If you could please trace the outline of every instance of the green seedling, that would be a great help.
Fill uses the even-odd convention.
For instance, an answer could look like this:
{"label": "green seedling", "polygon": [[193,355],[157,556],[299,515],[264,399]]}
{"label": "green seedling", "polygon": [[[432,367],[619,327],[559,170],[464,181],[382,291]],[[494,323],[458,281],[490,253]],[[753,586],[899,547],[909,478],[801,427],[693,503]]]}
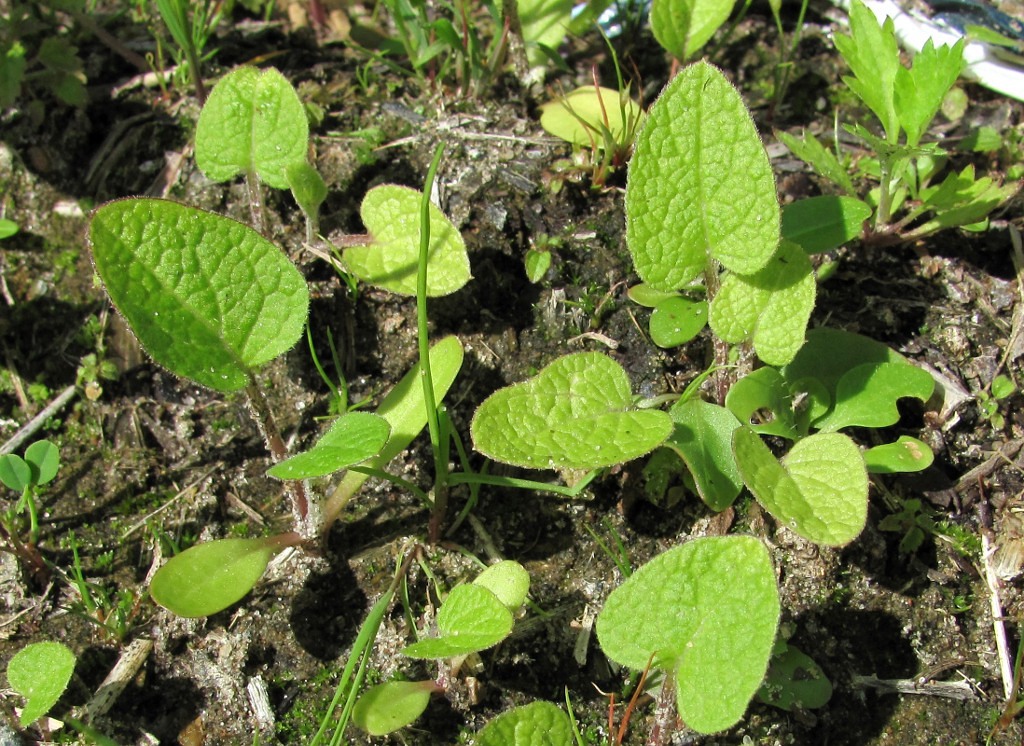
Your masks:
{"label": "green seedling", "polygon": [[50,441],[42,440],[28,445],[23,457],[13,454],[0,454],[0,482],[21,496],[0,514],[0,548],[10,552],[18,558],[26,572],[38,583],[49,578],[49,568],[37,547],[39,539],[39,512],[37,502],[39,488],[51,482],[56,476],[60,467],[59,449]]}
{"label": "green seedling", "polygon": [[1005,425],[1005,417],[999,410],[1000,402],[1008,398],[1017,391],[1016,385],[1011,378],[1001,373],[993,379],[987,391],[982,391],[977,394],[978,407],[982,418],[989,421],[996,430],[1001,430]]}
{"label": "green seedling", "polygon": [[904,501],[899,511],[886,516],[878,523],[879,530],[903,534],[899,544],[899,554],[907,555],[915,553],[922,545],[926,537],[936,533],[936,526],[930,512],[924,505],[920,499],[913,498]]}
{"label": "green seedling", "polygon": [[524,267],[527,277],[530,282],[535,284],[541,282],[552,264],[552,257],[551,252],[548,248],[541,249],[531,248],[527,250],[524,260]]}
{"label": "green seedling", "polygon": [[757,694],[757,698],[760,702],[787,711],[813,709],[825,706],[831,698],[833,687],[819,665],[811,658],[784,639],[779,639],[774,647],[766,676]]}
{"label": "green seedling", "polygon": [[82,22],[84,13],[79,13],[73,6],[60,8],[63,12],[59,15],[47,4],[15,0],[5,5],[5,14],[0,19],[0,108],[6,109],[20,102],[40,123],[47,112],[40,94],[48,94],[65,104],[78,107],[85,106],[88,100],[83,62],[78,50],[59,29],[65,25],[69,16]]}
{"label": "green seedling", "polygon": [[568,715],[560,708],[548,702],[535,702],[506,711],[492,720],[478,733],[474,742],[478,746],[571,746],[574,742],[573,724]]}
{"label": "green seedling", "polygon": [[702,277],[709,296],[708,318],[712,331],[726,343],[752,341],[759,358],[770,364],[783,364],[792,358],[803,342],[805,328],[814,303],[815,281],[807,256],[795,243],[780,240],[780,213],[771,166],[749,114],[738,93],[717,69],[702,61],[685,69],[669,84],[651,109],[629,166],[626,196],[627,243],[638,274],[651,291],[672,294]]}
{"label": "green seedling", "polygon": [[63,644],[55,642],[41,642],[28,645],[10,659],[7,669],[7,675],[11,688],[23,696],[27,702],[19,717],[22,727],[26,727],[47,714],[60,698],[67,687],[75,668],[76,658],[73,652]]}
{"label": "green seedling", "polygon": [[[987,176],[978,177],[970,164],[959,172],[950,172],[940,179],[947,155],[937,144],[921,142],[943,101],[963,69],[963,39],[952,46],[936,46],[928,40],[909,68],[902,65],[891,18],[880,25],[872,11],[856,0],[850,10],[850,35],[836,35],[835,44],[853,73],[843,79],[880,122],[883,136],[877,136],[860,124],[844,126],[875,154],[861,163],[861,170],[879,185],[867,197],[873,208],[871,230],[865,237],[879,243],[916,240],[950,227],[983,228],[986,217],[1015,193],[1020,185],[1012,183],[1001,185]],[[780,140],[824,177],[832,181],[851,196],[858,193],[841,160],[808,135],[799,138],[779,132]]]}
{"label": "green seedling", "polygon": [[15,222],[5,218],[0,218],[0,240],[8,238],[14,235],[18,232],[19,228]]}
{"label": "green seedling", "polygon": [[[586,470],[618,464],[643,455],[662,443],[671,431],[671,421],[667,414],[658,410],[636,408],[625,371],[611,359],[599,353],[578,353],[557,359],[530,380],[499,390],[480,405],[470,426],[475,449],[500,462],[536,469]],[[521,437],[530,432],[531,438]]]}
{"label": "green seedling", "polygon": [[689,61],[711,38],[714,34],[728,19],[735,4],[735,0],[654,0],[651,5],[650,15],[651,29],[658,43],[679,61]]}
{"label": "green seedling", "polygon": [[436,624],[438,634],[407,646],[402,652],[407,656],[417,659],[452,659],[451,672],[437,681],[392,681],[373,687],[360,698],[353,711],[353,722],[372,735],[384,735],[414,722],[427,707],[431,695],[445,690],[440,682],[455,674],[465,656],[485,650],[499,643],[511,633],[514,623],[514,614],[525,602],[529,589],[529,575],[519,563],[507,560],[487,568],[471,583],[458,586],[450,591],[437,613]]}
{"label": "green seedling", "polygon": [[702,734],[722,731],[739,721],[765,676],[779,621],[779,599],[774,570],[766,549],[756,538],[745,536],[697,538],[656,556],[611,593],[597,618],[596,629],[601,648],[610,659],[631,669],[644,670],[648,665],[664,673],[665,700],[674,692],[679,715],[686,725]]}
{"label": "green seedling", "polygon": [[185,63],[200,103],[206,102],[207,94],[203,80],[201,64],[213,55],[204,53],[206,46],[221,17],[220,6],[210,0],[192,3],[187,0],[156,0],[157,9],[177,47],[176,54],[179,67]]}

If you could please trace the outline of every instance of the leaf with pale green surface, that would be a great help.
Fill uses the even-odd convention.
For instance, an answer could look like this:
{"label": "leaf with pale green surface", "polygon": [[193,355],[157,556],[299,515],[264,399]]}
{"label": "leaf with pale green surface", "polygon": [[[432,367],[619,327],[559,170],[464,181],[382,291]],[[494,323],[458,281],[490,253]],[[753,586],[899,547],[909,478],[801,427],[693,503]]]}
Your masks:
{"label": "leaf with pale green surface", "polygon": [[826,432],[854,426],[879,428],[894,424],[899,421],[900,415],[895,403],[902,398],[917,398],[923,402],[929,400],[936,383],[929,372],[902,361],[889,363],[866,363],[853,367],[838,380],[834,395],[834,405],[828,413],[812,423],[815,428]]}
{"label": "leaf with pale green surface", "polygon": [[710,40],[713,35],[728,19],[736,0],[653,0],[650,11],[651,30],[659,44],[677,59],[684,61],[689,59]]}
{"label": "leaf with pale green surface", "polygon": [[603,87],[585,86],[576,89],[556,100],[541,105],[541,126],[547,132],[576,146],[602,148],[606,145],[605,131],[615,143],[622,143],[635,132],[644,115],[640,106],[625,93]]}
{"label": "leaf with pale green surface", "polygon": [[247,386],[255,369],[285,352],[297,342],[306,320],[309,298],[306,281],[280,249],[247,226],[221,216],[160,199],[127,199],[108,203],[95,210],[89,227],[95,266],[111,299],[149,354],[172,372],[224,393]]}
{"label": "leaf with pale green surface", "polygon": [[437,689],[437,685],[432,681],[393,681],[380,684],[372,687],[362,694],[353,709],[352,720],[357,726],[373,736],[382,736],[393,732],[414,722],[427,708],[431,696]]}
{"label": "leaf with pale green surface", "polygon": [[675,424],[674,432],[664,444],[676,452],[685,463],[693,479],[699,495],[706,505],[717,512],[723,510],[733,503],[741,491],[743,484],[731,451],[732,433],[741,423],[728,409],[696,398],[678,401],[669,412]]}
{"label": "leaf with pale green surface", "polygon": [[514,623],[511,611],[492,591],[482,585],[468,584],[453,588],[437,613],[438,636],[421,640],[406,647],[402,652],[407,656],[420,659],[433,659],[448,658],[480,651],[495,645],[510,634]]}
{"label": "leaf with pale green surface", "polygon": [[838,186],[846,193],[852,195],[857,193],[848,170],[839,160],[835,153],[825,148],[810,132],[804,131],[800,138],[779,130],[776,134],[780,141],[796,156],[807,163],[815,172]]}
{"label": "leaf with pale green surface", "polygon": [[564,711],[552,703],[540,701],[512,709],[503,713],[492,720],[479,732],[474,742],[475,746],[573,746],[574,742],[571,721]]}
{"label": "leaf with pale green surface", "polygon": [[760,541],[748,536],[696,538],[657,556],[635,572],[609,596],[595,623],[598,639],[604,652],[612,661],[642,671],[654,655],[654,668],[675,671],[679,715],[690,728],[702,733],[719,732],[739,721],[765,675],[777,628],[780,607],[775,575],[769,555]]}
{"label": "leaf with pale green surface", "polygon": [[376,414],[361,412],[353,412],[338,417],[327,432],[308,450],[280,462],[268,470],[268,475],[281,479],[303,479],[327,475],[366,460],[380,452],[390,436],[390,427],[385,419]]}
{"label": "leaf with pale green surface", "polygon": [[812,267],[806,254],[797,244],[783,240],[776,255],[765,268],[753,275],[725,274],[719,291],[711,303],[709,322],[712,330],[724,341],[734,343],[751,340],[758,357],[768,365],[782,365],[791,361],[804,343],[806,327],[814,306],[816,283]]}
{"label": "leaf with pale green surface", "polygon": [[901,66],[897,71],[894,83],[894,103],[900,124],[905,133],[908,145],[917,145],[941,106],[944,98],[959,76],[964,66],[963,53],[965,39],[961,38],[951,47],[947,45],[936,47],[932,39],[928,39],[921,50],[915,55],[910,69]]}
{"label": "leaf with pale green surface", "polygon": [[514,612],[518,610],[525,601],[530,588],[530,578],[528,573],[522,565],[512,560],[504,560],[488,567],[477,576],[473,583],[491,590],[508,609]]}
{"label": "leaf with pale green surface", "polygon": [[289,189],[287,169],[292,164],[306,161],[309,136],[308,122],[304,108],[293,86],[274,68],[261,71],[253,67],[243,67],[233,71],[220,80],[211,92],[202,110],[196,128],[195,162],[207,177],[215,181],[226,181],[240,174],[254,173],[271,186],[280,189]]}
{"label": "leaf with pale green surface", "polygon": [[875,114],[883,125],[888,143],[897,143],[899,133],[899,120],[895,103],[895,84],[898,73],[902,68],[892,19],[888,18],[880,25],[872,11],[859,0],[853,0],[849,13],[851,35],[837,34],[834,38],[835,45],[853,72],[853,76],[844,76],[843,80],[849,87]]}
{"label": "leaf with pale green surface", "polygon": [[860,534],[866,522],[868,498],[868,477],[863,457],[855,443],[845,435],[834,433],[814,434],[796,443],[780,463],[756,433],[745,425],[733,433],[733,449],[737,465],[746,485],[758,500],[778,521],[809,541],[830,546],[841,546],[850,542]]}
{"label": "leaf with pale green surface", "polygon": [[673,296],[656,305],[649,322],[649,328],[652,342],[662,348],[669,348],[681,345],[696,337],[707,324],[708,314],[708,305],[706,301],[696,301],[679,296]]}
{"label": "leaf with pale green surface", "polygon": [[709,255],[734,272],[753,274],[767,265],[778,248],[780,214],[771,166],[759,136],[740,95],[719,70],[701,61],[682,70],[667,86],[653,106],[640,133],[628,170],[626,196],[627,244],[639,276],[655,290],[670,291],[682,288],[706,269]]}
{"label": "leaf with pale green surface", "polygon": [[908,473],[922,471],[930,466],[934,460],[934,455],[930,447],[921,440],[907,436],[900,436],[896,442],[879,445],[871,448],[864,452],[865,463],[869,472],[875,474]]}
{"label": "leaf with pale green surface", "polygon": [[667,438],[672,429],[671,418],[660,410],[635,410],[628,376],[619,364],[601,353],[577,353],[560,358],[543,369],[533,379],[498,390],[481,404],[470,425],[475,449],[496,461],[536,469],[590,469],[622,463],[649,452]]}
{"label": "leaf with pale green surface", "polygon": [[19,717],[21,727],[27,727],[44,715],[55,705],[65,691],[74,671],[76,660],[74,653],[66,646],[58,642],[46,641],[31,644],[22,649],[11,658],[7,667],[7,675],[11,688],[26,698],[26,704]]}
{"label": "leaf with pale green surface", "polygon": [[[405,187],[387,184],[373,188],[365,195],[361,208],[362,219],[371,237],[370,243],[345,249],[342,258],[347,269],[365,282],[403,295],[415,295],[419,260],[421,192]],[[428,254],[427,295],[433,297],[448,295],[460,289],[471,279],[469,262],[464,241],[458,230],[432,202],[429,207],[430,240]]]}

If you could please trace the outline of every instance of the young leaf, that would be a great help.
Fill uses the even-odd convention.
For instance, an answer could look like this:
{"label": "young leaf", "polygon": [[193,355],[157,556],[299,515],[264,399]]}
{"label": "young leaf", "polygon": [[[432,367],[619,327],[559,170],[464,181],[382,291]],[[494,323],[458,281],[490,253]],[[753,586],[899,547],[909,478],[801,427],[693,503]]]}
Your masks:
{"label": "young leaf", "polygon": [[309,137],[308,122],[304,108],[291,84],[274,68],[261,71],[252,67],[242,67],[226,75],[212,90],[200,114],[195,135],[195,151],[196,163],[206,176],[215,181],[226,181],[239,174],[254,173],[273,188],[288,189],[287,167],[293,163],[305,161]]}
{"label": "young leaf", "polygon": [[668,85],[650,111],[629,165],[626,194],[627,244],[639,276],[656,290],[671,291],[681,288],[705,270],[709,255],[734,272],[752,274],[766,266],[776,251],[779,239],[779,210],[771,166],[754,125],[740,95],[717,69],[702,61],[683,69]]}
{"label": "young leaf", "polygon": [[67,687],[75,668],[76,660],[74,653],[62,643],[48,641],[30,644],[14,655],[8,663],[7,674],[10,686],[27,700],[20,717],[21,727],[27,727],[48,712],[59,699]]}
{"label": "young leaf", "polygon": [[668,437],[672,428],[671,418],[662,410],[634,410],[629,381],[624,370],[610,358],[600,353],[577,353],[560,358],[546,367],[535,378],[498,390],[481,404],[471,422],[471,434],[476,450],[497,461],[535,469],[589,469],[623,463],[651,451]]}
{"label": "young leaf", "polygon": [[402,652],[407,656],[420,659],[450,658],[484,650],[495,645],[509,635],[513,627],[514,621],[511,611],[492,591],[481,585],[467,584],[453,588],[439,610],[437,617],[438,637],[423,639],[406,647]]}
{"label": "young leaf", "polygon": [[963,50],[965,39],[961,37],[952,47],[945,45],[936,48],[932,39],[928,39],[921,50],[915,55],[911,69],[900,66],[896,73],[894,89],[894,101],[900,124],[906,134],[907,144],[912,146],[917,145],[940,107],[945,96],[956,81],[964,67]]}
{"label": "young leaf", "polygon": [[883,125],[887,142],[894,144],[899,140],[899,119],[896,111],[894,90],[897,74],[902,68],[892,19],[888,18],[880,26],[873,12],[861,0],[853,0],[849,14],[851,35],[837,34],[834,39],[837,48],[853,72],[854,76],[844,76],[843,80],[875,114]]}
{"label": "young leaf", "polygon": [[89,229],[95,265],[111,299],[153,359],[175,373],[224,393],[246,386],[254,369],[287,351],[298,340],[306,320],[309,296],[305,279],[281,251],[254,230],[225,217],[159,199],[127,199],[104,204],[94,212]]}
{"label": "young leaf", "polygon": [[848,171],[833,152],[825,148],[810,132],[804,131],[801,138],[797,138],[785,132],[779,131],[775,133],[780,141],[796,156],[807,163],[816,173],[840,187],[846,193],[852,195],[857,194]]}
{"label": "young leaf", "polygon": [[576,146],[602,148],[606,142],[605,131],[616,144],[623,142],[631,133],[635,132],[643,115],[643,111],[637,103],[624,93],[604,87],[586,86],[576,89],[556,100],[541,105],[541,126],[547,132]]}
{"label": "young leaf", "polygon": [[542,47],[552,50],[557,50],[566,35],[573,13],[575,0],[519,0],[517,7],[523,39],[527,46],[528,59],[532,66],[543,65],[546,59]]}
{"label": "young leaf", "polygon": [[380,684],[369,689],[361,696],[352,711],[352,720],[357,726],[373,736],[382,736],[393,732],[414,722],[427,708],[431,696],[437,689],[437,685],[432,681],[393,681]]}
{"label": "young leaf", "polygon": [[541,282],[551,265],[552,261],[551,252],[546,250],[540,251],[532,248],[527,251],[524,261],[524,265],[527,277],[530,282],[535,284]]}
{"label": "young leaf", "polygon": [[653,0],[650,11],[651,30],[659,44],[677,59],[684,61],[689,59],[710,40],[713,35],[729,17],[736,0]]}
{"label": "young leaf", "polygon": [[652,341],[660,347],[667,348],[679,346],[693,339],[706,326],[708,317],[708,304],[704,301],[696,301],[674,295],[656,306],[650,318],[649,326]]}
{"label": "young leaf", "polygon": [[873,447],[864,452],[864,458],[868,471],[875,474],[908,473],[922,471],[930,466],[934,459],[934,455],[929,446],[918,439],[907,436],[902,436],[895,442]]}
{"label": "young leaf", "polygon": [[284,545],[279,537],[249,539],[222,539],[196,545],[173,557],[156,572],[150,583],[150,592],[155,602],[181,617],[204,617],[219,612],[235,603],[246,595],[261,577],[269,561]]}
{"label": "young leaf", "polygon": [[766,366],[753,371],[732,385],[726,396],[725,405],[740,421],[759,434],[783,437],[793,440],[798,440],[807,434],[810,422],[826,413],[832,404],[824,385],[814,379],[802,379],[792,382],[785,378],[777,369]]}
{"label": "young leaf", "polygon": [[629,288],[627,294],[631,301],[645,307],[654,308],[664,301],[674,297],[679,297],[675,291],[665,291],[656,289],[645,283],[639,283]]}
{"label": "young leaf", "polygon": [[286,168],[285,172],[289,187],[296,202],[305,215],[316,224],[318,220],[319,210],[328,193],[327,186],[317,169],[304,160],[289,164]]}
{"label": "young leaf", "polygon": [[476,746],[573,746],[574,742],[571,721],[563,710],[551,703],[539,701],[507,711],[490,721],[478,734],[474,742]]}
{"label": "young leaf", "polygon": [[740,427],[733,434],[733,448],[737,465],[745,483],[757,499],[778,521],[809,541],[830,546],[846,545],[860,534],[866,522],[868,498],[868,479],[863,457],[855,444],[847,436],[836,433],[816,434],[798,441],[780,464],[757,434],[748,427]]}
{"label": "young leaf", "polygon": [[337,418],[330,428],[311,449],[280,462],[268,470],[268,475],[281,479],[303,479],[327,475],[366,460],[380,452],[389,437],[391,429],[386,420],[375,414],[354,411]]}
{"label": "young leaf", "polygon": [[695,398],[679,401],[673,406],[669,413],[675,423],[675,429],[665,445],[676,451],[686,464],[693,478],[699,495],[706,505],[713,510],[720,511],[730,506],[739,494],[743,484],[732,453],[731,444],[733,431],[742,424],[728,409]]}
{"label": "young leaf", "polygon": [[809,254],[829,251],[861,235],[864,223],[872,214],[872,208],[860,200],[849,197],[824,195],[794,201],[782,210],[781,229],[783,238],[798,244]]}
{"label": "young leaf", "polygon": [[[8,238],[18,233],[19,228],[17,223],[11,220],[4,218],[0,218],[0,240]],[[0,72],[3,72],[2,63],[2,55],[0,55]],[[0,100],[2,100],[2,93],[0,93]],[[0,84],[0,89],[2,89],[2,84]]]}
{"label": "young leaf", "polygon": [[56,445],[46,440],[40,440],[31,444],[25,451],[25,459],[32,471],[32,483],[37,486],[46,484],[54,479],[60,468],[60,453]]}
{"label": "young leaf", "polygon": [[[364,198],[361,208],[362,219],[372,238],[370,244],[345,249],[343,259],[348,270],[366,282],[400,294],[415,295],[419,255],[421,191],[394,185],[381,185],[370,190]],[[434,297],[450,294],[464,286],[471,277],[468,257],[463,239],[456,228],[432,202],[429,207],[430,219],[430,239],[428,259],[427,296]]]}
{"label": "young leaf", "polygon": [[842,376],[837,383],[834,397],[834,405],[830,412],[813,423],[814,427],[825,432],[838,430],[844,427],[857,426],[877,428],[895,424],[900,416],[895,404],[900,398],[911,397],[927,401],[934,390],[935,382],[930,373],[905,362],[892,363],[866,363],[854,367]]}
{"label": "young leaf", "polygon": [[688,726],[701,733],[719,732],[735,724],[742,716],[765,675],[779,620],[779,596],[770,556],[758,539],[747,536],[697,538],[656,556],[611,593],[597,619],[596,628],[601,647],[611,660],[641,671],[655,654],[654,667],[676,672],[678,714]]}
{"label": "young leaf", "polygon": [[530,585],[530,578],[528,573],[522,565],[512,560],[503,560],[485,569],[473,582],[492,591],[509,610],[515,612],[522,606],[528,594]]}
{"label": "young leaf", "polygon": [[15,454],[1,454],[0,459],[0,481],[9,488],[20,493],[33,484],[32,468],[23,458]]}
{"label": "young leaf", "polygon": [[782,241],[774,258],[765,268],[752,275],[726,274],[719,291],[711,303],[709,323],[713,331],[724,341],[734,343],[752,339],[757,356],[768,365],[782,365],[791,361],[804,343],[807,323],[814,305],[816,283],[810,262],[805,252],[795,243]]}

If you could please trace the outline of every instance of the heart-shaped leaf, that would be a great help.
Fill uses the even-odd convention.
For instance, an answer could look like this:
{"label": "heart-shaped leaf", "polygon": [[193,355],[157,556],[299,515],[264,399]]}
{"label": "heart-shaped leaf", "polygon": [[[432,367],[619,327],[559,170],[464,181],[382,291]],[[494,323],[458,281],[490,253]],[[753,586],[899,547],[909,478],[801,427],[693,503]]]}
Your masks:
{"label": "heart-shaped leaf", "polygon": [[775,253],[779,242],[780,216],[772,169],[759,136],[740,95],[717,69],[701,61],[682,70],[668,85],[650,110],[629,164],[626,194],[627,244],[639,276],[657,290],[672,291],[683,287],[706,269],[710,255],[731,271],[750,275],[764,268]]}
{"label": "heart-shaped leaf", "polygon": [[474,742],[477,746],[574,746],[572,722],[563,710],[551,703],[539,701],[507,711],[492,720],[479,733]]}
{"label": "heart-shaped leaf", "polygon": [[306,320],[309,297],[305,279],[281,251],[255,231],[231,219],[160,199],[128,199],[104,204],[94,214],[89,228],[95,265],[111,299],[147,351],[160,363],[175,373],[224,393],[246,386],[254,369],[287,351],[298,340]]}
{"label": "heart-shaped leaf", "polygon": [[720,511],[731,505],[741,491],[743,483],[733,457],[731,445],[733,431],[742,424],[728,409],[697,399],[682,400],[671,408],[670,415],[675,423],[675,428],[666,445],[676,451],[686,464],[693,478],[700,498],[713,510]]}
{"label": "heart-shaped leaf", "polygon": [[855,443],[845,435],[834,433],[819,433],[798,441],[780,464],[755,432],[744,426],[733,433],[733,448],[737,465],[745,483],[761,504],[781,523],[813,543],[834,546],[845,545],[857,537],[863,529],[866,521],[868,499],[868,478],[864,460]]}
{"label": "heart-shaped leaf", "polygon": [[150,593],[157,603],[181,617],[203,617],[216,613],[230,606],[245,596],[261,577],[271,558],[285,546],[279,537],[249,539],[222,539],[196,545],[173,557],[157,571],[150,582]]}
{"label": "heart-shaped leaf", "polygon": [[32,481],[37,487],[48,483],[54,479],[60,468],[60,455],[58,447],[50,441],[40,440],[29,445],[25,452],[25,460],[32,470]]}
{"label": "heart-shaped leaf", "polygon": [[270,186],[280,189],[288,189],[287,167],[292,164],[305,161],[309,135],[305,110],[293,87],[278,71],[272,68],[262,71],[252,67],[241,67],[226,75],[212,90],[202,110],[197,124],[195,152],[197,165],[213,181],[226,181],[241,173],[255,173]]}
{"label": "heart-shaped leaf", "polygon": [[784,240],[779,245],[777,253],[764,269],[750,275],[727,273],[723,280],[719,291],[712,301],[709,322],[713,331],[725,342],[736,343],[751,339],[759,359],[770,365],[782,365],[791,361],[804,343],[807,324],[814,306],[816,283],[812,267],[806,253],[796,244]]}
{"label": "heart-shaped leaf", "polygon": [[[397,185],[381,185],[370,190],[364,198],[361,208],[362,219],[372,239],[371,243],[346,249],[343,254],[345,265],[354,274],[366,282],[400,294],[415,295],[419,257],[421,192]],[[455,292],[465,285],[471,277],[468,257],[463,239],[456,228],[432,202],[429,207],[430,237],[428,256],[427,295],[431,297],[442,296]]]}
{"label": "heart-shaped leaf", "polygon": [[546,367],[535,378],[497,391],[480,405],[471,423],[471,433],[475,448],[489,458],[513,465],[541,469],[590,469],[622,463],[649,452],[668,437],[672,429],[671,417],[660,410],[635,410],[627,374],[616,362],[601,353],[577,353],[560,358]]}
{"label": "heart-shaped leaf", "polygon": [[432,681],[393,681],[380,684],[369,689],[361,696],[352,711],[352,720],[359,727],[373,736],[382,736],[393,732],[414,722],[427,708],[431,696],[439,687]]}
{"label": "heart-shaped leaf", "polygon": [[310,450],[280,462],[267,471],[268,475],[281,479],[303,479],[327,475],[361,462],[377,454],[388,440],[391,429],[386,420],[376,414],[355,412],[340,416]]}
{"label": "heart-shaped leaf", "polygon": [[742,716],[765,675],[776,632],[780,607],[775,575],[769,555],[759,540],[748,536],[698,538],[660,554],[638,570],[610,594],[596,621],[596,630],[602,649],[613,661],[637,670],[645,669],[653,654],[654,667],[676,672],[678,715],[688,726],[701,733],[719,732],[735,724]]}
{"label": "heart-shaped leaf", "polygon": [[27,700],[19,718],[22,727],[27,727],[48,712],[60,698],[72,676],[76,663],[75,655],[68,647],[58,642],[47,641],[30,644],[14,655],[8,663],[7,674],[10,686]]}
{"label": "heart-shaped leaf", "polygon": [[509,635],[513,627],[514,621],[511,611],[492,591],[481,585],[467,584],[453,588],[439,610],[437,617],[438,637],[424,639],[406,647],[402,652],[407,656],[420,659],[433,659],[448,658],[480,651],[492,647]]}

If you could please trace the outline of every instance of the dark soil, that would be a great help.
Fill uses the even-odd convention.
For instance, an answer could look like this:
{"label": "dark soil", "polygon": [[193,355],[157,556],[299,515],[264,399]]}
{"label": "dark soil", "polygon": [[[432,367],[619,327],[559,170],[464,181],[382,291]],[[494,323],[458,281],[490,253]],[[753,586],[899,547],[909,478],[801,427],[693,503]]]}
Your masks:
{"label": "dark soil", "polygon": [[[132,193],[159,195],[247,220],[243,186],[211,184],[195,167],[190,142],[199,108],[188,87],[118,89],[137,72],[94,36],[69,21],[67,32],[87,64],[89,102],[78,109],[59,104],[46,89],[27,89],[24,102],[2,114],[0,181],[3,214],[22,230],[0,244],[0,443],[76,380],[80,393],[37,434],[59,444],[64,467],[44,493],[41,551],[55,569],[50,585],[36,586],[11,555],[0,553],[0,663],[32,641],[60,640],[80,657],[75,677],[53,714],[60,719],[79,714],[122,653],[140,640],[153,641],[149,655],[96,727],[121,744],[305,743],[316,729],[367,610],[389,584],[401,548],[425,539],[428,512],[415,498],[383,483],[369,482],[318,552],[285,552],[251,594],[232,609],[203,620],[178,619],[149,600],[145,583],[165,544],[289,530],[290,514],[279,483],[264,475],[270,460],[242,397],[223,397],[179,379],[147,360],[95,280],[85,237],[90,206]],[[589,743],[605,743],[609,691],[628,696],[628,672],[614,670],[588,635],[590,622],[622,575],[588,529],[608,541],[621,537],[633,568],[693,535],[751,531],[769,546],[778,570],[785,628],[796,646],[817,660],[835,687],[831,701],[822,709],[787,712],[754,702],[738,727],[713,738],[678,731],[677,744],[981,744],[1005,707],[982,551],[983,534],[1009,570],[999,590],[1014,655],[1024,603],[1015,552],[1024,538],[1024,423],[1019,392],[999,404],[1002,419],[984,416],[978,398],[999,371],[1021,380],[1024,285],[1012,259],[1011,228],[1023,229],[1019,195],[980,233],[947,231],[924,243],[881,248],[852,244],[833,255],[839,270],[821,286],[812,323],[855,331],[884,342],[943,377],[952,395],[925,408],[908,407],[895,432],[922,437],[936,450],[936,462],[925,474],[875,480],[867,529],[842,550],[815,547],[786,530],[747,498],[717,517],[692,496],[668,509],[637,499],[639,463],[607,473],[581,500],[483,488],[473,518],[423,555],[438,581],[454,585],[496,554],[522,562],[532,575],[532,607],[509,641],[484,654],[449,701],[439,697],[418,722],[388,742],[349,732],[349,743],[461,744],[497,713],[540,698],[563,704],[567,690]],[[458,334],[467,349],[466,365],[447,399],[454,424],[465,435],[475,406],[498,387],[521,380],[566,351],[601,350],[618,360],[644,395],[679,391],[706,367],[707,338],[667,352],[650,345],[645,311],[625,297],[635,277],[624,245],[623,169],[598,189],[584,170],[563,170],[571,149],[539,129],[537,108],[552,92],[591,82],[591,66],[605,83],[615,80],[604,44],[596,34],[565,49],[567,70],[530,89],[506,73],[477,96],[460,95],[447,80],[431,87],[307,29],[238,17],[216,36],[215,73],[264,58],[287,75],[324,117],[312,127],[316,164],[331,188],[320,226],[327,236],[361,231],[357,207],[368,187],[389,182],[420,188],[435,144],[447,145],[439,177],[441,205],[466,236],[474,279],[466,288],[429,306],[435,336]],[[318,354],[332,375],[344,374],[353,401],[379,399],[415,362],[415,303],[363,286],[355,297],[329,266],[303,249],[303,218],[289,195],[266,190],[273,235],[308,277],[313,297],[310,322]],[[787,98],[776,108],[767,99],[779,42],[767,10],[755,8],[713,59],[743,92],[774,159],[782,202],[821,192],[822,185],[775,141],[774,129],[831,131],[836,101],[850,109],[824,8],[810,18]],[[264,371],[273,409],[297,448],[316,438],[329,395],[303,343]],[[409,583],[410,617],[396,604],[377,638],[370,679],[436,673],[395,653],[410,640],[409,617],[422,626],[431,583],[414,564]],[[985,124],[1022,132],[1022,105],[965,83],[970,107],[958,121],[936,120],[947,138]],[[639,73],[647,103],[666,82],[670,67],[646,29],[615,40],[626,71]],[[901,534],[878,527],[905,499],[920,499],[936,526],[913,553],[900,551]],[[86,577],[126,612],[98,625],[71,582],[72,532]],[[391,467],[422,486],[430,482],[429,445],[420,440]],[[553,248],[553,267],[538,285],[526,280],[522,258],[539,243]],[[122,43],[146,42],[147,30],[126,16],[99,19]],[[647,704],[637,710],[626,744],[643,744],[654,710]],[[1014,720],[991,743],[1020,743],[1024,729]],[[966,683],[964,699],[947,699],[933,683]],[[271,711],[258,714],[246,686],[265,689]],[[5,691],[4,712],[12,725],[20,697]],[[341,372],[332,364],[326,331],[337,341]],[[883,683],[897,679],[912,690],[894,694]],[[455,491],[452,510],[461,510],[467,494]],[[99,362],[109,363],[110,377],[94,375]],[[981,171],[1008,165],[979,159]],[[51,736],[74,742],[66,727]]]}

